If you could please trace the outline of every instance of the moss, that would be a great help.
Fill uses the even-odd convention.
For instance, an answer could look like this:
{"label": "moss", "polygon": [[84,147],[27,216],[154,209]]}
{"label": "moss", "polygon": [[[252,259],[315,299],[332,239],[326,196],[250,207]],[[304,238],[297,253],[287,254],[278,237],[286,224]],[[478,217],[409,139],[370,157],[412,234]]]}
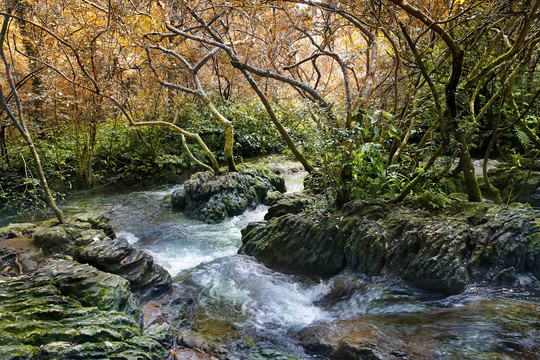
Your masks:
{"label": "moss", "polygon": [[0,358],[4,360],[22,360],[33,359],[37,358],[38,354],[40,350],[39,347],[28,345],[17,344],[17,345],[4,346],[0,347]]}
{"label": "moss", "polygon": [[452,201],[448,197],[443,194],[429,191],[426,191],[414,197],[409,199],[407,203],[412,207],[424,209],[429,210],[441,210],[445,209],[449,207]]}
{"label": "moss", "polygon": [[463,181],[463,175],[458,177],[445,177],[439,180],[437,184],[437,188],[444,193],[448,194],[453,193],[467,193]]}
{"label": "moss", "polygon": [[468,223],[472,225],[478,225],[486,222],[489,220],[488,211],[490,210],[490,206],[486,204],[482,203],[462,201],[452,201],[448,209],[450,212],[454,212],[458,216],[467,219]]}
{"label": "moss", "polygon": [[453,200],[464,201],[468,201],[468,195],[465,193],[460,192],[456,192],[454,193],[450,193],[447,197]]}

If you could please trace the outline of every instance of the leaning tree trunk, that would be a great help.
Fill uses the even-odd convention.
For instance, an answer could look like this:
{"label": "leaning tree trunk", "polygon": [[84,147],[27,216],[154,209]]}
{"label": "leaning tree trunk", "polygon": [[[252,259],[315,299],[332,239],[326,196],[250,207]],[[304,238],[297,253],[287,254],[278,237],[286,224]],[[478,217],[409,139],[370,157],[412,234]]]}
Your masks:
{"label": "leaning tree trunk", "polygon": [[[0,32],[0,57],[4,66],[6,79],[10,87],[16,105],[17,113],[17,117],[13,112],[9,106],[4,95],[2,86],[0,83],[0,102],[17,129],[21,134],[25,140],[30,150],[36,166],[41,184],[45,193],[45,198],[47,203],[57,218],[60,223],[64,223],[65,219],[62,211],[58,208],[47,183],[40,159],[31,137],[25,123],[21,100],[16,87],[12,76],[10,63],[8,61],[4,49],[4,44],[6,40],[9,26],[9,16],[5,16],[1,31]],[[11,13],[11,9],[8,9],[7,13]]]}
{"label": "leaning tree trunk", "polygon": [[46,202],[53,212],[60,223],[65,223],[65,219],[62,211],[58,207],[51,192],[46,179],[40,160],[39,156],[32,140],[27,133],[23,135],[31,152],[35,164],[38,171],[39,179],[45,193]]}
{"label": "leaning tree trunk", "polygon": [[270,104],[267,98],[253,78],[245,69],[241,69],[241,71],[248,81],[250,85],[259,97],[266,109],[269,115],[271,120],[278,130],[278,131],[295,157],[302,165],[307,172],[310,173],[314,171],[314,168],[302,153],[296,146],[294,142],[286,130],[277,117]]}

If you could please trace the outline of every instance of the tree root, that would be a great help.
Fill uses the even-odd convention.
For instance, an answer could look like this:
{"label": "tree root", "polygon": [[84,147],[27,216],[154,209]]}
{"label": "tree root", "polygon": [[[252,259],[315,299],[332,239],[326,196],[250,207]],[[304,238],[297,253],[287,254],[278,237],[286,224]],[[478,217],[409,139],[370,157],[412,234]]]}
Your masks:
{"label": "tree root", "polygon": [[13,252],[0,256],[0,262],[2,262],[6,260],[10,261],[11,259],[8,259],[8,257],[13,256],[13,261],[15,265],[17,265],[19,272],[18,276],[21,276],[22,274],[23,273],[21,264],[18,261],[18,255],[16,252]]}

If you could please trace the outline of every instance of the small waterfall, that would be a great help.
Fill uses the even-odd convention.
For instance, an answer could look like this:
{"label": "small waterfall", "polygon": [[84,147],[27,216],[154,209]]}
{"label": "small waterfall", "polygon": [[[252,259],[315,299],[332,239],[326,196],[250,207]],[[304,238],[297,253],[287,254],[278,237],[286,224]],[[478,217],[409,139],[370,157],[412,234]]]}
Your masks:
{"label": "small waterfall", "polygon": [[[490,358],[491,354],[506,354],[512,358],[533,359],[540,351],[540,336],[538,299],[536,295],[472,288],[460,295],[448,297],[422,292],[385,277],[371,278],[345,273],[326,280],[284,274],[268,269],[253,258],[236,254],[241,241],[241,229],[250,222],[262,220],[268,207],[260,206],[218,224],[206,224],[188,217],[171,209],[168,197],[177,187],[161,186],[144,191],[118,194],[103,194],[74,197],[64,209],[69,214],[91,211],[98,211],[110,216],[118,237],[125,239],[134,246],[148,252],[178,280],[177,286],[195,289],[193,293],[205,319],[227,324],[228,328],[296,353],[301,358],[310,358],[297,345],[298,331],[307,326],[319,326],[326,331],[330,338],[355,334],[371,334],[378,339],[389,339],[402,345],[405,352],[420,359],[437,358]],[[304,172],[285,175],[288,192],[302,190]]]}

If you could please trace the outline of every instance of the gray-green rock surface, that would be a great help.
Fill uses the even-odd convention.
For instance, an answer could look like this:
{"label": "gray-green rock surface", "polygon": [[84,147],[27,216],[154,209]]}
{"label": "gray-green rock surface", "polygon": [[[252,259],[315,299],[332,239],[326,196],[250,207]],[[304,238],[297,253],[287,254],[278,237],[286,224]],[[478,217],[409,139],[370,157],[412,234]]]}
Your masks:
{"label": "gray-green rock surface", "polygon": [[141,304],[167,294],[171,286],[170,275],[162,268],[154,263],[151,257],[140,250],[134,249],[125,241],[116,239],[106,217],[94,214],[86,214],[77,217],[67,224],[59,225],[54,220],[31,226],[27,224],[13,225],[0,229],[1,252],[3,265],[14,267],[15,259],[19,259],[24,275],[19,275],[20,270],[5,272],[8,276],[0,276],[0,359],[163,359],[170,345],[169,325],[165,322],[144,322]]}
{"label": "gray-green rock surface", "polygon": [[50,260],[35,273],[16,278],[0,277],[0,358],[5,359],[162,359],[168,347],[168,341],[163,335],[167,329],[157,336],[155,331],[146,332],[142,330],[142,313],[135,296],[130,290],[129,282],[120,276],[102,272],[87,264],[82,264],[69,260],[58,259]]}
{"label": "gray-green rock surface", "polygon": [[[266,168],[258,167],[243,167],[240,171],[219,175],[213,175],[207,172],[196,173],[184,183],[184,188],[176,191],[172,194],[171,200],[174,207],[185,211],[203,221],[210,223],[220,222],[226,218],[243,213],[246,209],[266,202],[269,193],[280,192],[285,192],[285,184],[283,179]],[[269,199],[275,199],[275,193]]]}
{"label": "gray-green rock surface", "polygon": [[496,285],[538,287],[540,276],[540,216],[538,211],[524,205],[506,207],[457,201],[452,203],[445,212],[429,211],[393,205],[381,200],[357,201],[346,204],[341,212],[322,218],[311,220],[300,214],[287,214],[264,222],[252,223],[242,230],[242,246],[238,252],[255,256],[267,265],[281,270],[328,276],[335,274],[346,268],[370,275],[387,274],[396,275],[417,286],[434,291],[446,293],[456,293],[462,291],[467,284],[474,282],[485,282]]}
{"label": "gray-green rock surface", "polygon": [[132,291],[140,295],[143,300],[149,300],[164,294],[170,290],[171,284],[170,274],[160,266],[154,263],[153,258],[141,250],[133,248],[125,239],[116,239],[108,218],[100,214],[83,214],[75,217],[71,222],[64,225],[59,225],[52,222],[40,226],[16,225],[10,225],[0,230],[0,235],[20,230],[22,232],[33,238],[34,245],[42,249],[46,255],[61,254],[69,255],[79,262],[89,264],[103,271],[121,276],[130,282]]}

